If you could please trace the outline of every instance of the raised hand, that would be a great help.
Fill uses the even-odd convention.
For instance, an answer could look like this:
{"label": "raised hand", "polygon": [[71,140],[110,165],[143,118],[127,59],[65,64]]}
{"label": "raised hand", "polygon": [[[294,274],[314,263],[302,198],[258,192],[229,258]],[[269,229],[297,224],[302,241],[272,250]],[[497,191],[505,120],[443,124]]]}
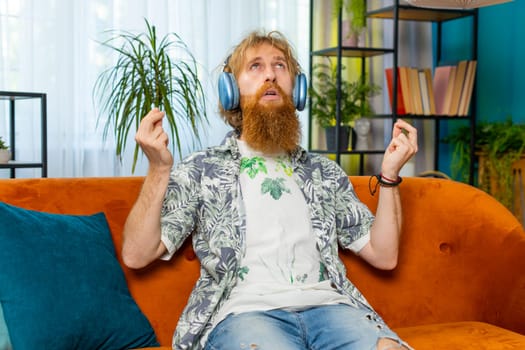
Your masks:
{"label": "raised hand", "polygon": [[135,136],[135,139],[148,158],[150,169],[161,169],[166,170],[172,168],[174,162],[172,153],[168,149],[169,138],[162,126],[162,120],[165,114],[157,108],[153,108],[142,120]]}
{"label": "raised hand", "polygon": [[392,139],[385,152],[381,169],[382,174],[388,178],[392,179],[396,179],[401,169],[405,163],[411,159],[418,149],[417,138],[417,129],[405,121],[400,119],[398,119],[393,126]]}

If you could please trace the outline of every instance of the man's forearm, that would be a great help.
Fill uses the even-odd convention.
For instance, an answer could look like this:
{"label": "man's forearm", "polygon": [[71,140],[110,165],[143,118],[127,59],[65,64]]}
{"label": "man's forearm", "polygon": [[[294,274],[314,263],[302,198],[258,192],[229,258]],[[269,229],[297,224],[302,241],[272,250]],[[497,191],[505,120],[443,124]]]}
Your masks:
{"label": "man's forearm", "polygon": [[140,193],[135,204],[132,208],[126,221],[124,228],[124,236],[122,252],[122,256],[125,264],[130,267],[135,268],[140,268],[145,266],[160,256],[165,252],[165,248],[160,239],[161,235],[160,220],[161,210],[169,179],[169,173],[161,172],[149,172],[145,179]]}
{"label": "man's forearm", "polygon": [[375,220],[372,227],[371,238],[371,243],[377,259],[381,260],[380,264],[385,266],[385,268],[393,268],[397,263],[399,243],[399,239],[401,230],[402,218],[402,211],[400,198],[399,187],[381,187],[379,197]]}

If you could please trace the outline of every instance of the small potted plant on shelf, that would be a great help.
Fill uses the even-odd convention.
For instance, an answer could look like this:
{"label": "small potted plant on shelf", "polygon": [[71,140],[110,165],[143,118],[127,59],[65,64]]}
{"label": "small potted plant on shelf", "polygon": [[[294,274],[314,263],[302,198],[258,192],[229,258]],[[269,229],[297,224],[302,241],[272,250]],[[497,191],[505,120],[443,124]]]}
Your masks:
{"label": "small potted plant on shelf", "polygon": [[[312,84],[309,90],[311,101],[310,109],[312,117],[320,127],[325,128],[326,134],[327,148],[331,150],[335,149],[334,141],[336,129],[339,130],[340,149],[344,150],[348,149],[348,140],[351,129],[355,120],[362,117],[369,117],[372,113],[372,109],[368,99],[380,92],[380,86],[367,82],[361,78],[352,82],[342,79],[339,87],[337,83],[337,65],[330,60],[328,64],[324,63],[314,64],[312,74]],[[336,119],[337,111],[338,89],[340,94],[340,123],[338,128]],[[343,65],[342,70],[347,69]]]}
{"label": "small potted plant on shelf", "polygon": [[[512,168],[514,163],[524,157],[525,145],[525,124],[514,124],[510,118],[505,121],[495,122],[481,122],[476,125],[474,151],[478,159],[478,187],[493,196],[510,210],[512,210],[514,194],[513,187],[513,175]],[[471,131],[470,126],[463,126],[456,129],[441,141],[453,145],[452,158],[452,175],[460,181],[468,182],[471,157],[470,143]]]}
{"label": "small potted plant on shelf", "polygon": [[[137,129],[142,119],[154,105],[165,112],[165,118],[173,150],[181,154],[181,139],[186,131],[195,137],[194,142],[200,143],[199,126],[207,124],[205,97],[199,77],[196,60],[186,45],[176,33],[170,33],[161,38],[157,36],[156,28],[145,19],[146,31],[138,34],[116,31],[112,31],[113,36],[102,44],[118,54],[118,59],[116,64],[100,74],[93,89],[93,95],[99,103],[99,121],[104,120],[104,139],[112,129],[116,140],[116,156],[121,157],[124,151],[130,131]],[[135,144],[132,168],[133,173],[137,160],[139,146]]]}
{"label": "small potted plant on shelf", "polygon": [[4,164],[8,162],[10,159],[10,153],[9,148],[0,135],[0,164]]}
{"label": "small potted plant on shelf", "polygon": [[367,9],[365,0],[334,0],[334,16],[337,18],[342,9],[347,15],[348,19],[343,23],[344,27],[342,29],[343,36],[342,40],[344,46],[358,46],[359,39],[364,32],[367,23],[366,20],[366,11]]}

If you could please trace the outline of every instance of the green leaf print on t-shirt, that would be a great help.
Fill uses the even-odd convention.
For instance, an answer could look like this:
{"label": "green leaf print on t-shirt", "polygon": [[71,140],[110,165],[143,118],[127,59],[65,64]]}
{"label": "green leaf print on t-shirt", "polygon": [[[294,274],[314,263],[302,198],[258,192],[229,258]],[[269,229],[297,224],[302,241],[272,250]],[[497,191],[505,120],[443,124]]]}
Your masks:
{"label": "green leaf print on t-shirt", "polygon": [[286,188],[284,184],[285,180],[284,178],[275,178],[277,179],[266,178],[263,182],[261,186],[261,190],[262,194],[264,194],[269,193],[272,197],[272,198],[276,200],[280,199],[282,195],[285,191],[287,193],[291,193],[291,191],[287,188]]}
{"label": "green leaf print on t-shirt", "polygon": [[242,266],[238,271],[238,275],[241,280],[244,281],[244,279],[245,275],[249,273],[249,268],[246,266]]}
{"label": "green leaf print on t-shirt", "polygon": [[291,177],[293,173],[293,169],[287,157],[279,157],[278,159],[277,157],[277,162],[278,168],[277,166],[276,171],[280,171],[279,170],[280,167],[288,177]]}
{"label": "green leaf print on t-shirt", "polygon": [[[265,157],[256,156],[254,157],[243,157],[241,160],[240,171],[246,173],[250,179],[254,179],[260,173],[269,174],[266,165],[267,161]],[[261,193],[264,194],[269,193],[273,199],[277,200],[280,199],[283,193],[292,193],[285,185],[286,180],[283,178],[270,179],[272,178],[265,178],[261,185]],[[289,177],[293,175],[293,170],[286,157],[278,157],[276,160],[277,165],[275,169],[276,173],[281,170]]]}
{"label": "green leaf print on t-shirt", "polygon": [[251,158],[245,157],[242,158],[240,167],[241,173],[246,172],[248,176],[253,180],[259,172],[263,172],[263,173],[267,174],[267,169],[265,163],[266,160],[264,158],[256,156]]}

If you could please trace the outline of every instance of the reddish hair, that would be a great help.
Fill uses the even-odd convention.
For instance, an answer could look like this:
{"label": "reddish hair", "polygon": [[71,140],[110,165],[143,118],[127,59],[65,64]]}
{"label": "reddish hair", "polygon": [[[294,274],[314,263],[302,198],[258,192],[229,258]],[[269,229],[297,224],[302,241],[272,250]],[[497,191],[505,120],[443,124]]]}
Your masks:
{"label": "reddish hair", "polygon": [[[278,31],[271,31],[267,33],[260,31],[253,31],[238,44],[225,62],[223,71],[231,73],[237,79],[246,56],[246,51],[251,48],[259,46],[263,44],[269,44],[282,52],[287,63],[288,69],[293,78],[300,73],[300,67],[296,58],[294,50],[292,46],[282,33]],[[225,110],[219,102],[219,110],[221,115],[228,124],[238,131],[242,131],[242,111],[239,107],[230,111]]]}

